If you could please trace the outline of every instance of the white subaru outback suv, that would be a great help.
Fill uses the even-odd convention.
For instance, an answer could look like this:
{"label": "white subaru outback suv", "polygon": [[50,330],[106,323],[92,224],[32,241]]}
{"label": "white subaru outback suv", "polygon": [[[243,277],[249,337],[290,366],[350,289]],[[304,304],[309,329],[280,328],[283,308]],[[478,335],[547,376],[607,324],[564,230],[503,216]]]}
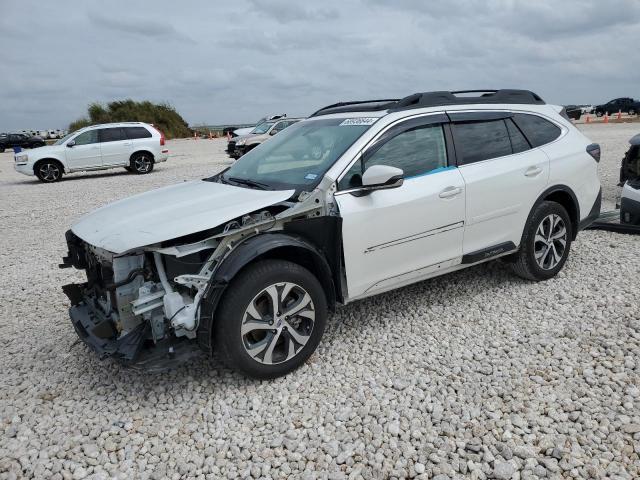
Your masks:
{"label": "white subaru outback suv", "polygon": [[86,127],[71,133],[57,141],[52,145],[16,154],[14,158],[16,171],[28,175],[35,175],[43,182],[49,183],[58,181],[66,173],[123,167],[129,171],[141,174],[151,173],[155,163],[167,161],[168,151],[165,146],[165,138],[163,133],[151,125],[139,122],[126,122],[97,125]]}
{"label": "white subaru outback suv", "polygon": [[71,301],[70,318],[80,338],[101,356],[112,356],[124,362],[175,362],[188,357],[196,346],[210,354],[215,351],[228,366],[260,379],[283,375],[302,364],[320,343],[328,313],[338,304],[343,304],[503,256],[519,275],[531,280],[546,280],[556,275],[566,262],[572,241],[599,213],[601,196],[598,175],[599,149],[559,113],[560,107],[553,107],[528,90],[500,90],[487,92],[423,92],[397,100],[338,103],[322,109],[247,153],[237,163],[210,178],[151,191],[106,206],[80,219],[67,233],[68,254],[60,266],[86,270],[87,282],[62,287]]}

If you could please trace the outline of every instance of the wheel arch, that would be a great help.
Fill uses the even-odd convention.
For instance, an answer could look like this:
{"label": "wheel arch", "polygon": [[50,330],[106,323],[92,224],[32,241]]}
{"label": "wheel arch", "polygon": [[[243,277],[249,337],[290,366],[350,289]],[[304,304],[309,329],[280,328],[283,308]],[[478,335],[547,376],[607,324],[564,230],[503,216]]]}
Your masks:
{"label": "wheel arch", "polygon": [[233,250],[221,263],[209,284],[204,301],[208,304],[203,308],[197,333],[198,342],[201,348],[207,352],[211,352],[213,343],[212,335],[216,313],[229,283],[243,270],[250,265],[258,261],[268,259],[279,259],[294,262],[308,269],[318,280],[321,284],[325,293],[329,309],[334,310],[336,302],[336,291],[329,262],[323,253],[314,245],[300,236],[288,233],[264,233],[252,237],[244,241]]}
{"label": "wheel arch", "polygon": [[149,149],[141,148],[136,150],[129,156],[129,161],[133,160],[134,156],[141,153],[147,154],[151,156],[153,162],[155,163],[155,157],[153,153]]}
{"label": "wheel arch", "polygon": [[67,167],[64,161],[59,158],[53,157],[46,157],[36,160],[33,164],[33,170],[34,174],[36,173],[36,169],[39,164],[45,161],[54,161],[60,164],[62,168],[63,173],[68,173],[67,168]]}
{"label": "wheel arch", "polygon": [[535,207],[544,201],[552,201],[561,205],[566,209],[571,221],[572,231],[572,240],[575,240],[580,227],[580,207],[577,197],[571,188],[565,185],[557,185],[548,188],[540,195],[531,210],[533,212]]}

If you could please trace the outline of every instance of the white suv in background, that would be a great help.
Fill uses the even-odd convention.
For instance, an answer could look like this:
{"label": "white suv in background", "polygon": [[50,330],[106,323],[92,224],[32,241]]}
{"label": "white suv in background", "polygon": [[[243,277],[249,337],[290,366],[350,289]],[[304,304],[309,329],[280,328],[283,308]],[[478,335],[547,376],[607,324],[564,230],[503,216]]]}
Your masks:
{"label": "white suv in background", "polygon": [[536,281],[551,279],[562,269],[576,235],[599,215],[601,194],[598,172],[600,150],[560,114],[561,107],[549,105],[531,91],[501,90],[487,92],[426,92],[399,99],[342,103],[323,108],[246,153],[229,168],[209,178],[150,191],[99,209],[77,221],[67,233],[68,255],[61,266],[86,270],[87,282],[62,287],[72,303],[70,317],[80,338],[101,356],[111,356],[130,363],[149,358],[178,361],[190,347],[214,353],[229,366],[256,378],[270,378],[285,374],[305,362],[317,346],[324,331],[327,314],[337,306],[503,256],[519,276]]}
{"label": "white suv in background", "polygon": [[51,145],[27,152],[22,152],[15,155],[15,170],[26,175],[35,175],[42,181],[48,183],[58,181],[66,173],[123,167],[131,172],[142,174],[152,172],[155,163],[167,161],[168,151],[165,146],[165,137],[163,133],[151,125],[139,122],[125,122],[91,126],[73,132]]}

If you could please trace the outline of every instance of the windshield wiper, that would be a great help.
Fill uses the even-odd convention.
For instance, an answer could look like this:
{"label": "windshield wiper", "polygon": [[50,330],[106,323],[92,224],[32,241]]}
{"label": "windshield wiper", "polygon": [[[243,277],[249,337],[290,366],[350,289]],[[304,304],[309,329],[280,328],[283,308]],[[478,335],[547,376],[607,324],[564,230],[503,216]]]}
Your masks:
{"label": "windshield wiper", "polygon": [[235,183],[248,186],[254,188],[265,190],[271,190],[270,185],[252,180],[235,177],[229,177],[226,179]]}

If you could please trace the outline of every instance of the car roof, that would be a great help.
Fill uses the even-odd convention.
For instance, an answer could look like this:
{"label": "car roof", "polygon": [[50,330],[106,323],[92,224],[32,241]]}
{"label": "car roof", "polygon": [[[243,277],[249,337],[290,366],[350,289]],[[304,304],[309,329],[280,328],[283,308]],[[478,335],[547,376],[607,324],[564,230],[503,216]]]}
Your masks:
{"label": "car roof", "polygon": [[546,103],[540,96],[528,90],[504,89],[496,90],[486,90],[438,91],[417,93],[398,99],[385,99],[342,102],[326,106],[313,113],[310,117],[314,117],[337,113],[368,112],[377,112],[381,111],[387,113],[431,107],[445,107],[477,105],[545,105]]}
{"label": "car roof", "polygon": [[145,126],[149,125],[143,122],[115,122],[113,123],[109,123],[93,125],[85,127],[84,129],[87,130],[98,128],[110,127],[131,126]]}

